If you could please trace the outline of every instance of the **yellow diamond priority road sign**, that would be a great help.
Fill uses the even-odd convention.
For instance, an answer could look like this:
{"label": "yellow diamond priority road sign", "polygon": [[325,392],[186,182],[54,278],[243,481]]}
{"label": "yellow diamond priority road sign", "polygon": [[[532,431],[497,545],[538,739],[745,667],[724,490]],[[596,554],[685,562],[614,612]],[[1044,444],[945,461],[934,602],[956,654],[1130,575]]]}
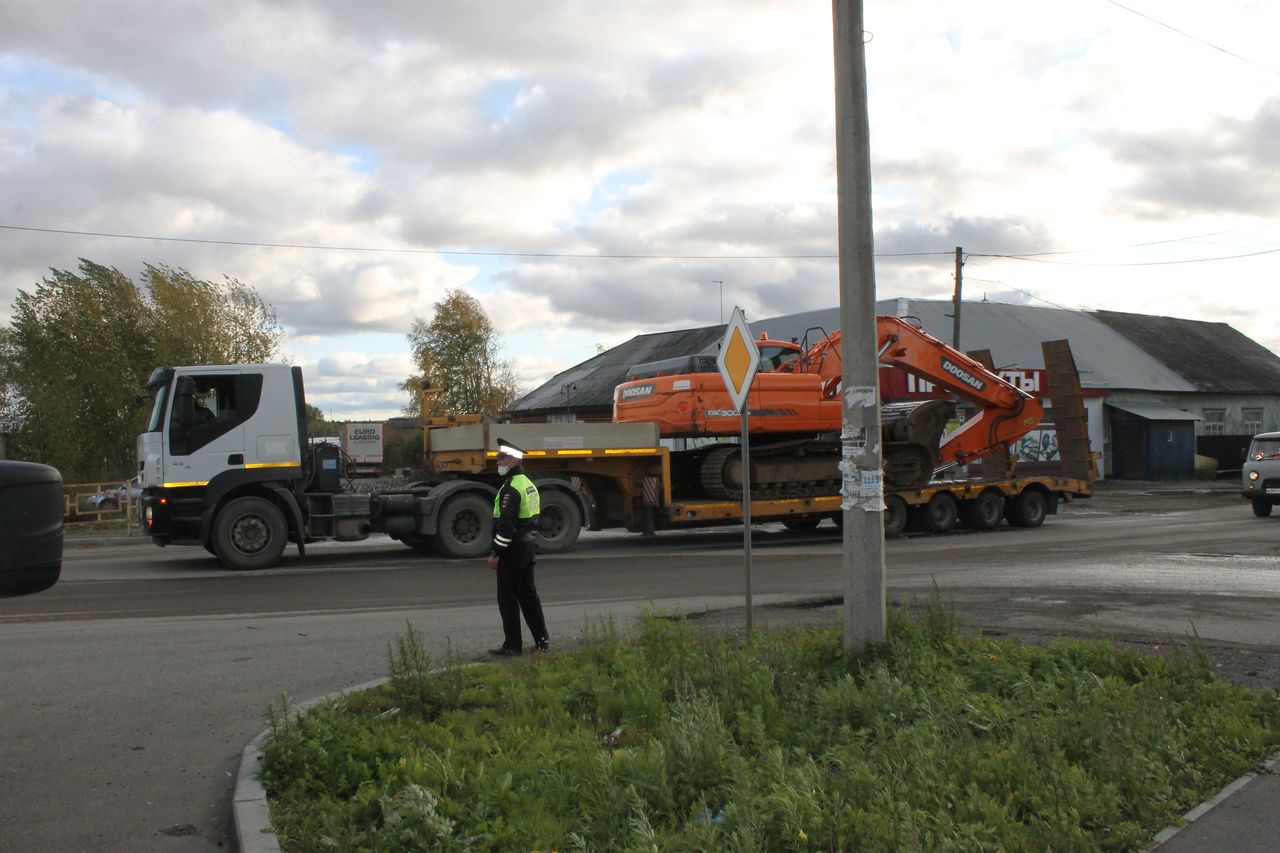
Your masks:
{"label": "yellow diamond priority road sign", "polygon": [[759,360],[758,353],[741,308],[735,307],[717,358],[717,365],[736,410],[744,411],[747,401],[747,396],[758,367]]}

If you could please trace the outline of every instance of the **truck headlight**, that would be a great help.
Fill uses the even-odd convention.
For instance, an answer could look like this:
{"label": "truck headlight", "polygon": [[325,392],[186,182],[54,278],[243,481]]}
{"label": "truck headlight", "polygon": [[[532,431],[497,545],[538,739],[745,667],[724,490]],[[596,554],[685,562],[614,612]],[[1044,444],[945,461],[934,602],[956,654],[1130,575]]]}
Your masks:
{"label": "truck headlight", "polygon": [[1248,477],[1250,481],[1256,481],[1259,477],[1259,472],[1255,471],[1249,471]]}

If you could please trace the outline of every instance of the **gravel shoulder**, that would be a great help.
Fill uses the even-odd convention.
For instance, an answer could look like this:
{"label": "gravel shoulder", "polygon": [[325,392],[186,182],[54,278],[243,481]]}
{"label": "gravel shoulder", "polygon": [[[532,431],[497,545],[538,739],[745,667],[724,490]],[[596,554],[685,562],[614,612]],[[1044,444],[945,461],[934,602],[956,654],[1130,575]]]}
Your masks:
{"label": "gravel shoulder", "polygon": [[[1239,506],[1242,514],[1249,512],[1236,481],[1143,482],[1137,481],[1104,481],[1096,484],[1094,495],[1064,508],[1064,512],[1076,511],[1115,514],[1170,513],[1223,505]],[[1064,636],[1092,639],[1106,639],[1152,654],[1187,653],[1191,644],[1187,638],[1143,635],[1137,632],[1101,636],[1095,627],[1081,623],[1078,630],[1065,629],[1060,625],[1050,632],[987,623],[982,613],[966,612],[963,604],[955,604],[957,616],[965,628],[996,637],[1011,637],[1028,642],[1045,642]],[[1220,679],[1256,690],[1280,692],[1280,648],[1199,640],[1197,644],[1209,659]],[[782,605],[757,606],[753,610],[753,624],[762,628],[785,629],[839,628],[843,623],[843,606],[839,597]],[[745,634],[745,611],[743,607],[695,614],[691,616],[704,630]],[[922,607],[924,601],[894,597],[891,589],[889,607],[913,611]]]}

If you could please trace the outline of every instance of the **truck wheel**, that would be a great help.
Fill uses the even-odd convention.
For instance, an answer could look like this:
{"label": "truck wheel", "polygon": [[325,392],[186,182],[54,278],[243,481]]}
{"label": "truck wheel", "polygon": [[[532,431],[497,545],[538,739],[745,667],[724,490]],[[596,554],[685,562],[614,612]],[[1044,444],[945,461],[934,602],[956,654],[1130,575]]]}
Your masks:
{"label": "truck wheel", "polygon": [[112,499],[105,499],[99,504],[98,509],[102,511],[113,511],[119,508],[116,500]]}
{"label": "truck wheel", "polygon": [[445,556],[457,558],[477,558],[488,553],[492,540],[492,502],[486,500],[477,494],[469,493],[456,496],[447,501],[441,511],[437,528],[436,543],[438,550]]}
{"label": "truck wheel", "polygon": [[893,539],[901,535],[906,526],[908,518],[908,509],[904,500],[896,495],[890,495],[884,498],[885,506],[883,516],[884,534],[886,539]]}
{"label": "truck wheel", "polygon": [[577,540],[581,531],[582,523],[580,508],[572,497],[560,491],[550,490],[541,495],[541,503],[537,534],[538,550],[543,553],[558,553],[568,550]]}
{"label": "truck wheel", "polygon": [[1007,502],[1006,515],[1010,523],[1015,526],[1027,528],[1039,527],[1044,521],[1047,514],[1048,504],[1047,499],[1041,491],[1034,489],[1028,489],[1020,493]]}
{"label": "truck wheel", "polygon": [[932,533],[947,533],[954,527],[958,517],[958,506],[954,497],[947,492],[939,492],[923,508],[921,518],[925,530]]}
{"label": "truck wheel", "polygon": [[962,518],[966,526],[978,530],[989,530],[998,526],[1003,518],[1004,510],[1004,502],[1002,497],[997,491],[990,490],[982,492],[976,499],[964,502],[962,509]]}
{"label": "truck wheel", "polygon": [[284,515],[276,505],[265,499],[256,497],[243,497],[231,501],[217,514],[212,534],[212,542],[217,556],[229,567],[237,569],[259,569],[269,567],[277,561],[285,548],[288,532]]}
{"label": "truck wheel", "polygon": [[1262,518],[1269,517],[1272,513],[1273,505],[1270,501],[1257,499],[1251,500],[1253,512],[1256,516]]}
{"label": "truck wheel", "polygon": [[783,525],[786,529],[793,531],[810,531],[816,529],[821,522],[821,518],[793,518],[782,521]]}

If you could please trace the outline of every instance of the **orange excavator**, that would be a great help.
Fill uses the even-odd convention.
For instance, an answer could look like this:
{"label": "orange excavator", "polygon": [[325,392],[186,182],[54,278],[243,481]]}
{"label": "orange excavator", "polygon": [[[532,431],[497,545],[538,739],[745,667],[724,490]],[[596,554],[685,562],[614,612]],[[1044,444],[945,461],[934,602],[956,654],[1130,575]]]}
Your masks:
{"label": "orange excavator", "polygon": [[[882,460],[886,487],[900,489],[923,487],[940,470],[1002,452],[1040,423],[1043,404],[973,359],[897,316],[877,316],[877,350],[880,363],[898,367],[976,405],[977,413],[948,435],[942,433],[956,412],[953,399],[883,405],[881,413]],[[756,343],[762,361],[748,397],[753,496],[784,497],[824,494],[839,486],[840,433],[842,426],[840,331],[828,334],[818,331],[821,337],[810,346],[761,337]],[[741,418],[709,356],[695,357],[634,367],[615,391],[614,422],[655,422],[664,438],[697,438],[738,435]],[[711,444],[692,455],[694,468],[686,474],[699,480],[708,496],[730,498],[741,493],[741,458],[737,444]]]}

